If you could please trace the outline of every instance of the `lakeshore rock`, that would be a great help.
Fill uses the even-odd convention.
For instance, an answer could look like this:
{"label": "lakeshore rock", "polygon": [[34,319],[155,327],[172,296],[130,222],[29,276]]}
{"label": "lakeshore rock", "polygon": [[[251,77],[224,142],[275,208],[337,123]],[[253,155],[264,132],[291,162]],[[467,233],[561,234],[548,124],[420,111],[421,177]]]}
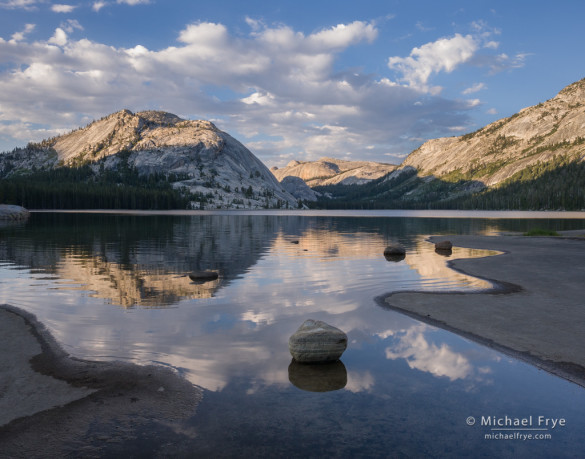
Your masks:
{"label": "lakeshore rock", "polygon": [[0,220],[24,220],[30,216],[30,212],[23,207],[16,205],[10,205],[0,204]]}
{"label": "lakeshore rock", "polygon": [[218,279],[219,275],[217,272],[213,271],[193,271],[188,275],[191,280],[194,281],[198,282],[205,281],[205,282]]}
{"label": "lakeshore rock", "polygon": [[310,363],[329,362],[338,360],[347,347],[347,335],[341,330],[322,321],[309,319],[305,321],[293,335],[289,339],[289,350],[294,360],[303,363]]}
{"label": "lakeshore rock", "polygon": [[448,251],[452,250],[452,244],[450,241],[446,240],[438,242],[435,245],[435,249],[438,250],[444,251]]}

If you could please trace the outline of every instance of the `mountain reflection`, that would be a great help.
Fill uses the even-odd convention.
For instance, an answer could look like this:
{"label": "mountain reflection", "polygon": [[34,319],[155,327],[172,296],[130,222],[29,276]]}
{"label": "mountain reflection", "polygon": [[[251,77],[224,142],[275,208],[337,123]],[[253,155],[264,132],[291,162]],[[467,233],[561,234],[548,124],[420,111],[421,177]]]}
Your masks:
{"label": "mountain reflection", "polygon": [[[292,256],[325,260],[380,257],[386,242],[404,230],[404,220],[370,219],[354,228],[350,219],[286,217],[213,215],[181,217],[93,214],[37,214],[26,227],[5,228],[3,232],[10,243],[0,245],[0,257],[36,271],[55,275],[68,284],[78,284],[80,289],[90,291],[90,295],[124,307],[168,307],[182,300],[211,298],[235,279],[242,277],[269,251],[283,251]],[[420,238],[403,241],[409,248],[405,262],[427,279],[449,279],[456,283],[466,278],[445,266],[444,258],[429,250],[426,243]],[[221,275],[219,280],[201,284],[192,283],[186,276],[191,270],[218,270]],[[457,249],[453,256],[474,256],[471,250]],[[474,280],[467,282],[483,289],[489,285],[485,281]]]}

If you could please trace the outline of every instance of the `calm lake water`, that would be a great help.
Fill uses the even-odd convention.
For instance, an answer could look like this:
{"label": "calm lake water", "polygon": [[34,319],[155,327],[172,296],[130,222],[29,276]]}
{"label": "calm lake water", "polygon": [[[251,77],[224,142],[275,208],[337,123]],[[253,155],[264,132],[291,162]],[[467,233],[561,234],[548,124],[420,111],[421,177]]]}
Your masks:
{"label": "calm lake water", "polygon": [[[489,288],[489,283],[454,272],[446,266],[447,259],[493,255],[497,253],[456,248],[450,258],[439,256],[425,239],[432,234],[490,234],[502,231],[522,231],[536,227],[559,230],[585,228],[585,214],[538,214],[538,220],[514,213],[400,212],[272,212],[154,214],[150,213],[34,213],[27,223],[0,227],[0,302],[13,304],[35,314],[70,354],[87,359],[116,360],[170,366],[205,391],[196,414],[177,430],[153,424],[153,431],[122,447],[153,454],[217,456],[456,457],[581,457],[585,447],[585,390],[508,356],[380,306],[373,298],[397,290],[476,291]],[[308,318],[323,320],[347,332],[350,344],[339,363],[316,368],[292,364],[287,345],[289,336]],[[539,417],[566,419],[566,426],[522,433],[549,434],[551,438],[539,440],[485,439],[486,434],[511,434],[481,425],[481,417],[532,418],[535,428]],[[407,248],[407,258],[398,262],[387,261],[381,253],[389,242],[399,242]],[[198,285],[186,278],[188,271],[218,269],[220,280]],[[112,445],[111,454],[122,453],[121,446]],[[467,425],[468,417],[476,418],[476,425]]]}

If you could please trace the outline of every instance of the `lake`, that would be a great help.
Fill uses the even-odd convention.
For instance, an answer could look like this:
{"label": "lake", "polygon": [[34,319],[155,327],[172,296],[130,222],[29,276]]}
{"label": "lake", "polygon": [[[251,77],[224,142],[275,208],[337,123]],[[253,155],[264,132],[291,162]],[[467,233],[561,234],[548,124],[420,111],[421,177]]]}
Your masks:
{"label": "lake", "polygon": [[[490,288],[490,283],[449,270],[447,260],[456,258],[497,256],[497,252],[455,248],[450,258],[437,254],[426,238],[432,234],[490,234],[539,228],[561,230],[585,228],[585,213],[374,211],[370,212],[175,212],[163,213],[135,212],[33,213],[28,223],[0,226],[0,300],[36,314],[70,355],[91,360],[118,360],[171,367],[205,392],[196,414],[177,429],[155,423],[132,444],[110,446],[112,456],[130,450],[179,456],[327,456],[344,457],[483,456],[580,457],[585,449],[585,389],[504,354],[380,306],[375,298],[393,291],[408,290],[476,292]],[[348,333],[349,344],[339,363],[311,368],[293,363],[287,345],[289,336],[308,318],[324,320]],[[502,432],[481,424],[481,420],[532,418],[535,424],[539,416],[565,419],[567,425],[544,432],[552,438],[534,440],[485,438]],[[393,241],[406,246],[407,257],[399,262],[385,260],[382,250]],[[218,270],[219,280],[196,285],[186,276],[191,270]]]}

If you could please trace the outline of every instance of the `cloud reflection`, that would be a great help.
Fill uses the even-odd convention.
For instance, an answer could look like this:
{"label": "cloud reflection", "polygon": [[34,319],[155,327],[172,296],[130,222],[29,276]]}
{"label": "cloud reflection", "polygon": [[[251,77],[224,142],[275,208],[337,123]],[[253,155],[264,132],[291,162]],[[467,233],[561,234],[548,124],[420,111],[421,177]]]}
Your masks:
{"label": "cloud reflection", "polygon": [[421,324],[408,329],[405,333],[401,333],[395,345],[385,348],[385,354],[387,359],[405,359],[410,368],[433,374],[435,376],[448,378],[452,381],[459,379],[465,379],[471,376],[473,372],[473,368],[468,359],[460,353],[455,352],[446,344],[442,342],[439,346],[428,341],[424,333],[428,331],[429,327]]}

